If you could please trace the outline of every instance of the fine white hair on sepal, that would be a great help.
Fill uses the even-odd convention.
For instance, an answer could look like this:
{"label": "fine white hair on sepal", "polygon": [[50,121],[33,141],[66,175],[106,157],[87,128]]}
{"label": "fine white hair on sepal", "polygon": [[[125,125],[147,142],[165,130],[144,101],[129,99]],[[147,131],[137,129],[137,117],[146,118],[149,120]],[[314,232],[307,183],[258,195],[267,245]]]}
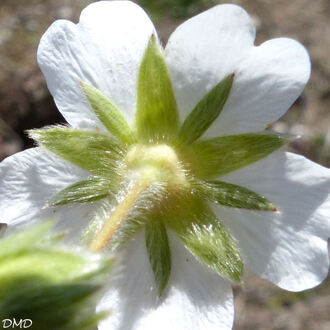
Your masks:
{"label": "fine white hair on sepal", "polygon": [[[148,218],[150,211],[159,208],[164,198],[167,193],[166,184],[159,182],[155,182],[148,187],[139,197],[135,204],[133,208],[131,208],[126,216],[122,221],[119,228],[115,232],[113,236],[106,249],[112,251],[117,249],[130,240],[136,233],[140,231],[149,219]],[[125,188],[120,191],[119,196],[121,193],[123,197],[118,201],[122,200],[127,192],[134,187],[134,180],[132,180]]]}

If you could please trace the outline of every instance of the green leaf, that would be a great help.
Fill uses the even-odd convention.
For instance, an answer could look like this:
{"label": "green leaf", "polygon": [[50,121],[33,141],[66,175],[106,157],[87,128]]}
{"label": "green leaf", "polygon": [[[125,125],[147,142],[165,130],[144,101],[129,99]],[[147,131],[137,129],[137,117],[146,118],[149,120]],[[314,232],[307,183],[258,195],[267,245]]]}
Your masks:
{"label": "green leaf", "polygon": [[35,247],[41,237],[44,237],[50,230],[53,225],[53,221],[45,221],[37,226],[33,226],[33,227],[17,233],[11,235],[0,240],[0,258],[10,257],[23,251],[28,248]]}
{"label": "green leaf", "polygon": [[100,133],[63,127],[53,127],[37,130],[33,130],[29,132],[30,136],[40,144],[64,159],[96,175],[111,177],[115,177],[117,173],[117,162],[122,159],[125,150],[118,144],[114,138],[107,134]]}
{"label": "green leaf", "polygon": [[26,250],[22,251],[14,256],[1,260],[0,269],[0,279],[2,284],[6,281],[11,282],[21,277],[29,275],[47,279],[49,281],[58,282],[65,279],[71,279],[80,274],[81,269],[87,266],[86,259],[78,255],[65,251],[53,249],[54,250],[46,250],[39,248],[40,249]]}
{"label": "green leaf", "polygon": [[171,257],[170,250],[166,228],[162,222],[154,217],[150,216],[149,220],[146,224],[146,245],[149,256],[149,258],[154,275],[155,281],[160,295],[162,294],[167,285],[171,270]]}
{"label": "green leaf", "polygon": [[196,194],[202,198],[222,205],[237,208],[266,211],[276,211],[275,207],[269,200],[255,192],[241,186],[232,184],[226,182],[218,181],[209,181],[203,182],[194,183],[194,189],[196,190]]}
{"label": "green leaf", "polygon": [[89,329],[97,324],[98,320],[105,317],[104,313],[95,313],[97,298],[96,294],[105,283],[107,279],[111,264],[109,260],[98,258],[82,250],[72,251],[60,244],[57,237],[49,234],[52,224],[51,220],[36,226],[10,235],[0,241],[0,320],[7,319],[31,319],[33,323],[33,329],[45,330],[51,328],[55,330],[74,330]]}
{"label": "green leaf", "polygon": [[23,278],[11,284],[5,294],[1,295],[0,308],[0,319],[29,319],[33,321],[32,329],[44,330],[48,330],[51,323],[51,329],[58,330],[74,330],[91,329],[91,325],[96,326],[97,322],[100,318],[105,316],[95,312],[96,303],[94,297],[101,287],[93,282],[90,283],[82,282],[54,284],[48,283],[36,277],[31,278]]}
{"label": "green leaf", "polygon": [[96,201],[107,197],[112,194],[112,186],[110,182],[106,180],[99,178],[93,178],[88,180],[80,181],[71,185],[57,193],[50,201],[49,204],[52,206],[59,205],[63,205],[73,203],[83,203]]}
{"label": "green leaf", "polygon": [[99,90],[85,82],[81,82],[82,87],[85,94],[92,108],[97,116],[104,125],[112,135],[116,137],[125,144],[133,144],[136,140],[134,132],[133,132],[121,111],[103,94]]}
{"label": "green leaf", "polygon": [[[46,280],[55,283],[64,280],[73,280],[96,270],[103,270],[103,266],[109,267],[108,262],[101,261],[103,264],[98,260],[91,258],[86,254],[72,252],[63,248],[58,238],[58,234],[50,235],[49,233],[53,225],[53,221],[46,221],[31,228],[12,233],[12,234],[0,240],[0,287],[4,285],[5,280],[10,282],[19,278],[37,276]],[[86,272],[87,268],[90,271]]]}
{"label": "green leaf", "polygon": [[250,133],[238,135],[225,136],[197,142],[186,146],[180,151],[185,163],[190,165],[190,169],[199,179],[211,179],[228,173],[249,165],[269,155],[290,141],[288,137],[276,134],[260,133]]}
{"label": "green leaf", "polygon": [[171,208],[164,217],[166,218],[166,224],[172,228],[190,251],[199,259],[219,274],[232,280],[239,283],[242,281],[243,271],[244,268],[238,247],[229,232],[221,222],[213,213],[209,207],[197,197],[188,197],[178,202],[176,207],[171,206]]}
{"label": "green leaf", "polygon": [[138,136],[145,141],[164,141],[172,140],[177,133],[179,122],[176,102],[172,87],[168,70],[162,53],[160,50],[155,37],[152,36],[147,47],[140,69],[138,79],[138,97],[137,102],[136,125]]}
{"label": "green leaf", "polygon": [[[63,303],[68,304],[67,308],[77,307],[74,306],[76,302],[87,297],[98,289],[99,289],[99,286],[95,284],[89,284],[81,282],[68,282],[64,284],[52,284],[41,278],[35,277],[23,277],[20,282],[13,282],[10,286],[14,294],[5,295],[6,299],[6,309],[8,314],[15,314],[19,313],[24,315],[29,312],[36,315],[36,311],[41,314],[49,311],[49,306],[52,306],[53,310],[56,310],[57,315],[59,310],[63,312]],[[46,299],[48,301],[49,305],[44,304]]]}
{"label": "green leaf", "polygon": [[233,83],[234,78],[234,74],[231,74],[224,79],[215,86],[196,106],[188,116],[185,120],[181,127],[179,134],[179,139],[180,143],[190,144],[199,138],[211,125],[221,112],[229,96]]}

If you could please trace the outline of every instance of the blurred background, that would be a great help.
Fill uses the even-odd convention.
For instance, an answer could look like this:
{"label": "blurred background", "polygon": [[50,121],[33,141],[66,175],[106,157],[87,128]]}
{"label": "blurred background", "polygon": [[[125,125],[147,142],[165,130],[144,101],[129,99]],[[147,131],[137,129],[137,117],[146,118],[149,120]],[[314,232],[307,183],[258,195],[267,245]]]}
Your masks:
{"label": "blurred background", "polygon": [[[143,6],[152,18],[164,45],[176,26],[188,18],[219,3],[234,3],[243,6],[253,18],[258,30],[256,45],[274,37],[291,37],[300,41],[308,48],[312,59],[313,67],[312,77],[305,91],[292,108],[273,128],[278,132],[302,135],[302,137],[290,145],[289,149],[305,156],[325,166],[330,166],[330,0],[248,0],[226,1],[204,0],[141,0],[136,2]],[[89,3],[94,2],[87,0],[0,0],[0,160],[16,152],[32,146],[32,141],[27,138],[25,130],[64,121],[55,106],[46,86],[45,81],[37,65],[36,56],[37,47],[41,36],[54,19],[63,18],[77,21],[81,10]],[[330,278],[316,289],[298,293],[285,292],[266,282],[249,275],[243,288],[235,288],[236,319],[234,329],[317,330],[330,330]]]}

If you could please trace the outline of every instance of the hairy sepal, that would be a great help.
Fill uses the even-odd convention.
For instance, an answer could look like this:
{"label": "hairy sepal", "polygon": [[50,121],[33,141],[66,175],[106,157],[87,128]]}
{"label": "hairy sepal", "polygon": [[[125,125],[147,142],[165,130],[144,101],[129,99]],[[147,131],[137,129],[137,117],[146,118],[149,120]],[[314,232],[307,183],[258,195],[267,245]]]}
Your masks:
{"label": "hairy sepal", "polygon": [[163,223],[160,219],[156,217],[151,215],[146,223],[145,229],[146,241],[146,246],[151,266],[154,276],[159,295],[162,295],[167,285],[169,278],[171,270],[171,255],[167,233],[166,229]]}
{"label": "hairy sepal", "polygon": [[290,141],[289,137],[277,134],[265,133],[250,133],[244,134],[219,137],[202,141],[198,141],[190,145],[180,148],[180,152],[186,164],[189,164],[190,169],[194,175],[200,179],[213,179],[249,165],[260,160],[274,152]]}
{"label": "hairy sepal", "polygon": [[113,184],[108,180],[100,178],[91,178],[91,179],[80,181],[71,185],[57,193],[49,202],[49,206],[64,205],[74,203],[82,203],[93,202],[102,199],[106,198],[113,195]]}
{"label": "hairy sepal", "polygon": [[234,73],[225,78],[214,87],[196,106],[188,116],[183,123],[180,129],[179,136],[179,144],[189,144],[193,142],[199,138],[211,125],[219,116],[229,96],[233,83],[234,77]]}
{"label": "hairy sepal", "polygon": [[243,262],[238,248],[234,240],[229,232],[222,223],[213,213],[211,209],[201,199],[191,196],[181,198],[175,206],[171,205],[167,212],[163,214],[163,218],[168,226],[173,229],[186,246],[196,257],[207,265],[220,275],[237,283],[241,283],[244,269]]}
{"label": "hairy sepal", "polygon": [[[166,186],[161,182],[156,182],[152,184],[144,191],[136,202],[134,206],[128,213],[125,218],[121,221],[120,225],[115,232],[108,245],[106,248],[107,251],[115,252],[122,247],[140,231],[144,228],[149,220],[150,211],[156,208],[161,204],[162,200],[166,195]],[[121,194],[125,192],[125,188],[119,193]],[[130,186],[130,184],[122,184],[125,186]]]}
{"label": "hairy sepal", "polygon": [[118,144],[117,140],[110,135],[91,131],[74,129],[62,126],[55,126],[42,129],[34,130],[29,131],[29,135],[40,145],[43,146],[57,155],[77,166],[89,171],[96,176],[112,177],[116,176],[118,162],[121,161],[126,150],[124,147]]}
{"label": "hairy sepal", "polygon": [[92,108],[96,115],[103,124],[111,134],[124,144],[131,144],[137,141],[134,133],[128,123],[125,117],[122,113],[109,99],[109,98],[102,93],[96,88],[85,82],[81,82],[81,85],[86,96]]}
{"label": "hairy sepal", "polygon": [[147,47],[140,69],[138,79],[138,94],[136,120],[136,127],[139,138],[146,142],[155,141],[171,141],[178,133],[179,120],[176,102],[168,70],[162,53],[160,49],[155,36],[152,36]]}
{"label": "hairy sepal", "polygon": [[222,205],[235,208],[263,211],[276,211],[276,207],[265,197],[251,190],[241,186],[221,181],[217,181],[199,181],[193,183],[193,189],[196,194],[203,199]]}

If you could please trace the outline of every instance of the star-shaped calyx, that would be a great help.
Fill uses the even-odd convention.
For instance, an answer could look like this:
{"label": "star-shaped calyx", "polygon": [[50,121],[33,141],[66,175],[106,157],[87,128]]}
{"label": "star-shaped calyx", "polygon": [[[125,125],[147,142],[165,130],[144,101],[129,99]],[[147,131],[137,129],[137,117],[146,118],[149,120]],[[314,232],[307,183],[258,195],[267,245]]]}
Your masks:
{"label": "star-shaped calyx", "polygon": [[48,203],[53,206],[75,203],[87,203],[102,199],[111,199],[115,201],[115,208],[109,211],[109,216],[91,240],[89,249],[98,251],[108,248],[117,248],[128,241],[138,230],[145,227],[146,246],[159,294],[163,292],[169,279],[171,268],[171,254],[167,231],[174,231],[190,251],[199,259],[221,275],[237,282],[241,282],[243,273],[243,262],[238,248],[230,233],[213,211],[209,202],[216,203],[229,207],[272,212],[277,210],[269,200],[247,188],[218,180],[221,176],[262,159],[288,142],[288,138],[267,132],[222,136],[210,139],[199,139],[220,114],[235,83],[235,73],[230,74],[205,95],[180,125],[177,106],[169,74],[162,51],[155,37],[151,36],[141,64],[138,78],[137,109],[134,128],[130,127],[121,111],[100,91],[86,82],[80,82],[93,111],[109,133],[56,126],[30,132],[31,136],[40,144],[64,159],[90,172],[92,176],[87,180],[78,182],[57,193]]}

